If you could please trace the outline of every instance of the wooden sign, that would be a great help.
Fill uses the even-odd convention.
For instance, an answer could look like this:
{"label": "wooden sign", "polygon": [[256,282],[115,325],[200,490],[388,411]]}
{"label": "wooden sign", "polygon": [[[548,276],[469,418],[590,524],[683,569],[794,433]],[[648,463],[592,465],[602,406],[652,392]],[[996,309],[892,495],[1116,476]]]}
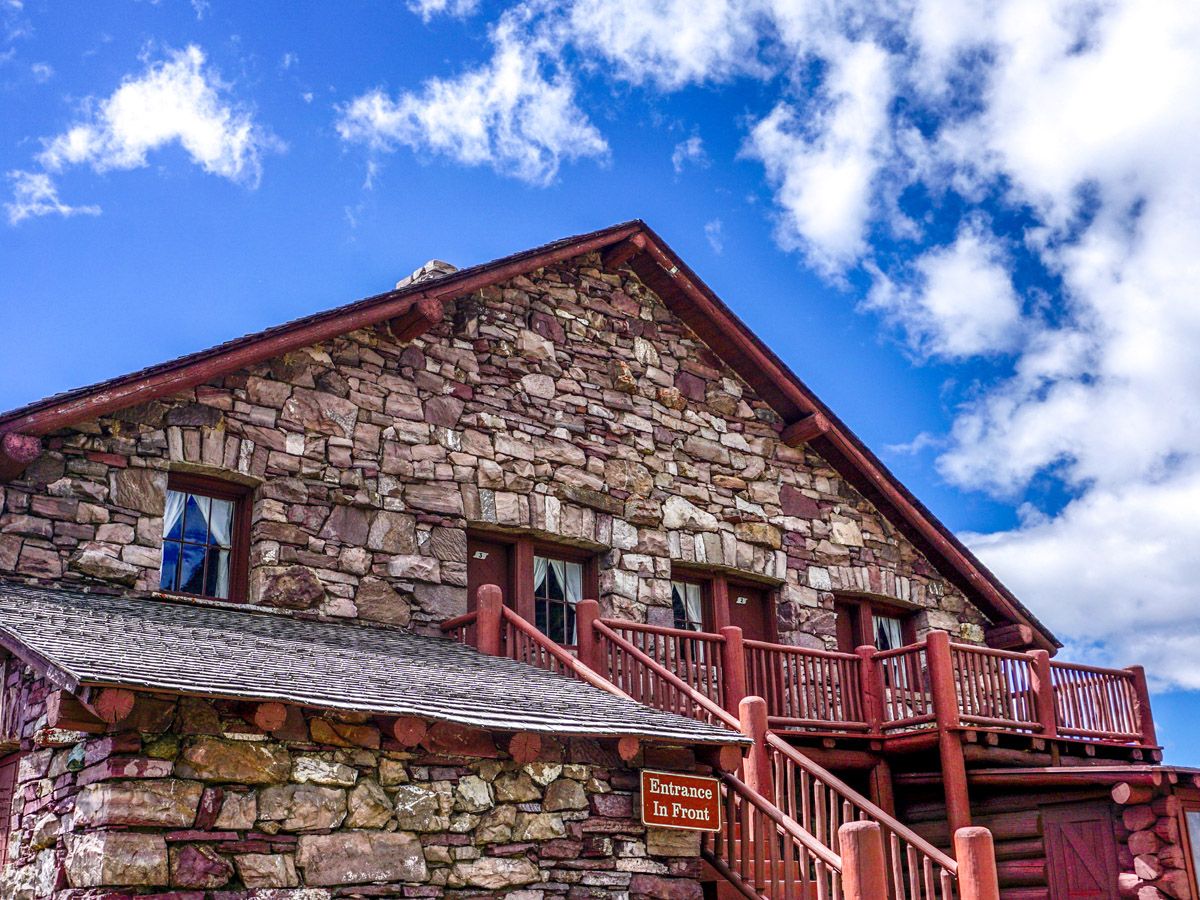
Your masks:
{"label": "wooden sign", "polygon": [[714,778],[648,770],[641,770],[642,824],[661,827],[719,832],[721,821],[721,805],[718,779]]}

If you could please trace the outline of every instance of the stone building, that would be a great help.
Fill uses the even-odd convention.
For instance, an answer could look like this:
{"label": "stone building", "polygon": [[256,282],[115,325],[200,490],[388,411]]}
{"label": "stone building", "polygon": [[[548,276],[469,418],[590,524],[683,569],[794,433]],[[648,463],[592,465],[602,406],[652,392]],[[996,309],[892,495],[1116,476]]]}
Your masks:
{"label": "stone building", "polygon": [[[1024,660],[971,670],[981,679],[1049,656],[1059,643],[646,225],[634,221],[463,270],[431,262],[388,292],[0,415],[0,643],[7,651],[0,731],[12,753],[0,763],[0,804],[12,805],[5,874],[9,896],[295,892],[306,900],[331,896],[690,897],[719,893],[720,858],[695,832],[646,827],[638,817],[638,769],[720,773],[749,739],[711,716],[699,723],[621,681],[630,668],[593,666],[613,690],[528,666],[511,629],[499,656],[446,640],[442,623],[475,615],[479,587],[499,585],[510,619],[528,623],[548,647],[580,648],[595,635],[577,604],[598,599],[602,622],[627,622],[677,642],[653,660],[687,679],[717,667],[680,633],[737,635],[757,654],[789,652],[791,685],[766,699],[794,706],[819,677],[795,674],[797,658],[842,667],[859,646],[883,652],[879,708],[912,688],[930,669],[888,669],[888,653],[949,633],[957,659]],[[854,793],[948,847],[936,824],[1005,796],[998,767],[1041,768],[1044,784],[1072,765],[1096,777],[1062,773],[1057,807],[996,840],[1025,844],[1010,877],[1013,898],[1070,897],[1048,864],[1075,822],[1111,822],[1112,889],[1133,897],[1192,897],[1187,829],[1192,773],[1161,767],[1143,684],[1133,675],[1091,675],[1071,688],[1081,710],[1107,690],[1137,728],[1068,726],[1063,686],[1057,724],[1034,718],[1031,681],[1008,673],[1003,716],[994,695],[961,712],[961,746],[949,754],[936,729],[904,733],[905,716],[824,722],[772,708],[771,726],[809,759],[833,767]],[[959,795],[928,789],[963,770]],[[1115,805],[1111,785],[1129,789],[1141,805]],[[1060,827],[1061,811],[1099,811]]]}

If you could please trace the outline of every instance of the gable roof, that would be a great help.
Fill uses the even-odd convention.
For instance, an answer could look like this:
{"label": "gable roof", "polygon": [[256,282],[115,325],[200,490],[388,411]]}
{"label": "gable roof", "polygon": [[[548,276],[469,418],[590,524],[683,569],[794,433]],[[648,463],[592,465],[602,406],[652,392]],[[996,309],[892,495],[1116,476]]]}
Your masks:
{"label": "gable roof", "polygon": [[645,706],[587,684],[503,657],[488,656],[448,639],[418,635],[387,626],[301,620],[284,613],[224,604],[205,604],[0,583],[0,644],[70,691],[86,686],[111,686],[217,698],[278,701],[324,709],[437,719],[495,731],[530,731],[558,735],[606,737],[627,736],[684,743],[725,744],[746,742],[739,733]]}
{"label": "gable roof", "polygon": [[783,438],[794,442],[807,441],[912,542],[993,621],[1031,629],[1035,643],[1052,651],[1061,645],[1050,631],[901,483],[879,458],[769,349],[648,225],[638,219],[589,233],[566,238],[435,279],[425,280],[249,335],[139,371],[37,401],[0,415],[0,436],[40,435],[132,405],[178,392],[279,355],[362,328],[390,321],[397,336],[414,337],[441,318],[443,305],[487,286],[590,252],[600,252],[606,268],[627,264],[650,289],[780,415],[785,424]]}

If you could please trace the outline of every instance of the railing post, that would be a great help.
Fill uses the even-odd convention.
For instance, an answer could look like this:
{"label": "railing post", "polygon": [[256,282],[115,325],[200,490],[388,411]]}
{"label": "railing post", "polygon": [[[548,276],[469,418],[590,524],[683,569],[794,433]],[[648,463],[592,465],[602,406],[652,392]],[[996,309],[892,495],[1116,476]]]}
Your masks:
{"label": "railing post", "polygon": [[998,875],[992,834],[988,829],[981,827],[968,827],[957,830],[954,835],[955,852],[958,868],[959,895],[961,900],[999,900]]}
{"label": "railing post", "polygon": [[774,804],[775,800],[770,757],[766,742],[768,728],[766,703],[763,698],[753,696],[742,699],[739,708],[739,719],[742,733],[754,742],[744,763],[744,781],[749,788]]}
{"label": "railing post", "polygon": [[742,701],[746,696],[747,672],[745,651],[742,628],[736,626],[726,626],[719,630],[724,639],[721,650],[722,656],[721,676],[726,711],[739,716]]}
{"label": "railing post", "polygon": [[855,652],[859,657],[859,681],[865,720],[870,725],[870,734],[877,735],[882,733],[884,700],[881,691],[882,684],[876,658],[877,648],[872,645],[863,645],[856,648]]}
{"label": "railing post", "polygon": [[1125,670],[1132,674],[1136,705],[1135,710],[1138,724],[1142,737],[1143,744],[1147,746],[1158,746],[1151,708],[1149,691],[1144,667],[1139,665],[1130,667]]}
{"label": "railing post", "polygon": [[479,588],[476,595],[478,616],[476,623],[476,646],[479,652],[489,655],[498,656],[502,655],[502,627],[503,599],[501,589],[495,584],[486,584]]}
{"label": "railing post", "polygon": [[971,825],[970,805],[964,756],[959,728],[961,722],[952,651],[948,632],[931,630],[926,637],[926,652],[938,739],[948,822],[952,833]]}
{"label": "railing post", "polygon": [[599,671],[595,624],[600,615],[599,603],[593,599],[586,599],[578,602],[575,609],[576,617],[577,641],[577,657],[580,662],[594,671]]}
{"label": "railing post", "polygon": [[838,835],[842,860],[842,884],[844,900],[879,900],[888,896],[886,867],[882,831],[877,823],[870,821],[857,821],[844,824],[838,829]]}
{"label": "railing post", "polygon": [[1049,653],[1044,650],[1034,650],[1029,652],[1032,662],[1032,670],[1031,687],[1034,697],[1038,720],[1042,727],[1041,736],[1047,739],[1056,739],[1058,735],[1053,683]]}

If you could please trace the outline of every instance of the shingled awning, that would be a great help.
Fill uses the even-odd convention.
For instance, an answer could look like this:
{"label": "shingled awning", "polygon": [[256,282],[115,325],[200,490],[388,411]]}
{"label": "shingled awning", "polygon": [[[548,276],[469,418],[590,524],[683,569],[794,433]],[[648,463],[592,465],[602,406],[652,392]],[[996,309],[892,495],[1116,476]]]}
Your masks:
{"label": "shingled awning", "polygon": [[0,644],[45,672],[62,687],[109,686],[221,698],[276,701],[325,709],[425,717],[497,731],[529,731],[568,736],[631,737],[687,743],[725,744],[745,741],[741,734],[647,707],[580,682],[505,658],[487,656],[446,639],[416,635],[386,626],[302,620],[286,614],[251,608],[193,604],[149,597],[117,596],[53,588],[0,583]]}

